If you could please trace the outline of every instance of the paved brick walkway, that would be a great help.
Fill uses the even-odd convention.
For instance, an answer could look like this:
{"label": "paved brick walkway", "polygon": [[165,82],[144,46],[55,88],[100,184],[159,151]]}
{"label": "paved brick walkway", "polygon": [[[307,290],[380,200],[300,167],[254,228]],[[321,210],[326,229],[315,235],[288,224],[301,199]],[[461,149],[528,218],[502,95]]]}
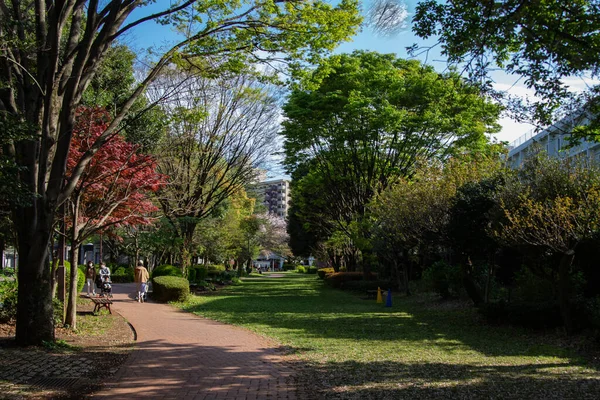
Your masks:
{"label": "paved brick walkway", "polygon": [[292,369],[284,363],[276,348],[266,340],[245,330],[201,318],[164,304],[148,303],[140,304],[133,300],[134,284],[113,284],[114,301],[113,310],[119,311],[135,328],[137,333],[137,347],[127,361],[101,392],[95,394],[93,398],[162,398],[187,399],[296,399],[295,387],[292,381]]}

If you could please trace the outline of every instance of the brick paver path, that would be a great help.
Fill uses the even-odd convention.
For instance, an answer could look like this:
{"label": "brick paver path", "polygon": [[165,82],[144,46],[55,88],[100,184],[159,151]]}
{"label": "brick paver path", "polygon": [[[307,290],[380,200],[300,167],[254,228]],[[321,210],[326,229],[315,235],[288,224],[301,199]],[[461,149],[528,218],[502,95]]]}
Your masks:
{"label": "brick paver path", "polygon": [[113,284],[114,302],[113,309],[120,313],[134,326],[137,333],[136,349],[103,390],[95,394],[93,398],[162,398],[185,399],[296,399],[292,376],[293,370],[284,363],[275,346],[264,339],[246,330],[201,318],[167,305],[148,302],[141,304],[133,300],[134,284]]}

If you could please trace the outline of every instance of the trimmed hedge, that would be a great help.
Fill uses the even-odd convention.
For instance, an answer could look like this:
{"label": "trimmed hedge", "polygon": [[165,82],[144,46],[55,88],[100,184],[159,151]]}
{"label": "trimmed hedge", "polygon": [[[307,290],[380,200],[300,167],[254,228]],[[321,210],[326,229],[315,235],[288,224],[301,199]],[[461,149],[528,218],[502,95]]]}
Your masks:
{"label": "trimmed hedge", "polygon": [[297,266],[291,263],[284,263],[283,266],[283,270],[286,271],[295,270]]}
{"label": "trimmed hedge", "polygon": [[306,273],[309,274],[317,274],[318,268],[315,266],[309,266],[308,268],[307,266]]}
{"label": "trimmed hedge", "polygon": [[152,279],[154,282],[154,278],[161,276],[168,276],[183,277],[182,273],[181,268],[170,265],[161,265],[163,266],[159,266],[152,271]]}
{"label": "trimmed hedge", "polygon": [[305,266],[299,265],[296,267],[296,271],[299,273],[306,273],[307,271]]}
{"label": "trimmed hedge", "polygon": [[111,275],[111,279],[113,283],[129,283],[134,282],[134,269],[130,267],[118,267]]}
{"label": "trimmed hedge", "polygon": [[220,265],[216,264],[218,265],[206,265],[207,271],[207,276],[213,278],[220,276],[222,272],[224,272],[226,269],[224,265]]}
{"label": "trimmed hedge", "polygon": [[322,269],[318,269],[317,273],[320,279],[325,279],[325,277],[329,274],[335,273],[335,270],[332,268],[320,268]]}
{"label": "trimmed hedge", "polygon": [[[326,276],[325,281],[327,284],[335,288],[344,288],[344,283],[352,281],[360,281],[364,280],[364,274],[361,272],[338,272]],[[377,275],[373,273],[370,273],[369,280],[373,280],[377,278]]]}
{"label": "trimmed hedge", "polygon": [[188,276],[187,278],[190,283],[195,282],[196,282],[196,269],[194,268],[189,268],[188,271]]}
{"label": "trimmed hedge", "polygon": [[[210,274],[212,277],[217,276],[221,273],[221,270],[219,266],[194,265],[188,269],[188,279],[190,283],[200,282],[205,280],[209,275],[209,269],[210,267]],[[226,269],[223,267],[222,271]]]}
{"label": "trimmed hedge", "polygon": [[195,275],[196,281],[203,281],[207,278],[208,274],[208,268],[205,266],[197,266],[193,268],[196,270],[195,271]]}
{"label": "trimmed hedge", "polygon": [[171,276],[159,276],[154,278],[152,295],[153,299],[159,302],[180,301],[185,301],[188,297],[190,293],[189,288],[189,282],[186,278]]}
{"label": "trimmed hedge", "polygon": [[6,280],[0,281],[0,322],[6,322],[16,318],[16,314],[18,293],[18,285],[16,279]]}
{"label": "trimmed hedge", "polygon": [[388,289],[397,290],[397,284],[394,283],[388,280],[359,280],[357,281],[348,281],[344,282],[343,287],[344,290],[347,290],[363,292],[367,290],[377,290],[379,287],[385,293]]}
{"label": "trimmed hedge", "polygon": [[[86,269],[86,265],[79,265],[77,273],[77,293],[81,293],[86,283],[85,273]],[[70,288],[70,271],[71,265],[69,261],[64,261],[65,267],[66,284],[66,288]]]}

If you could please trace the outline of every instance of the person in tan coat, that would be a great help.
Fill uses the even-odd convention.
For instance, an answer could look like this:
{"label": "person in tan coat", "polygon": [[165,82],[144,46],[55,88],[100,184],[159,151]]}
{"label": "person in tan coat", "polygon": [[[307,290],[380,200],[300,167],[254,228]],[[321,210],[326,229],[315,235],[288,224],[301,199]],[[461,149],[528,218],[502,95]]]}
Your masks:
{"label": "person in tan coat", "polygon": [[144,302],[145,297],[147,290],[147,283],[149,279],[149,274],[147,270],[144,266],[142,260],[139,260],[137,265],[134,271],[134,280],[137,284],[137,298],[138,302]]}

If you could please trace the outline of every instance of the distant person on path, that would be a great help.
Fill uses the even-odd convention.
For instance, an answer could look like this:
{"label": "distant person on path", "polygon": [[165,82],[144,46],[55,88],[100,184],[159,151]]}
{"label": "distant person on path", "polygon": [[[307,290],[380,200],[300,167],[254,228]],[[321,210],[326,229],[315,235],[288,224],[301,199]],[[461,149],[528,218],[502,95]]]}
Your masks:
{"label": "distant person on path", "polygon": [[96,296],[95,285],[96,273],[94,265],[92,261],[89,261],[87,265],[86,271],[87,289],[87,296],[90,297],[90,287],[92,288],[92,292],[93,296]]}
{"label": "distant person on path", "polygon": [[142,260],[139,260],[137,265],[134,271],[134,280],[137,284],[137,298],[138,302],[144,302],[144,298],[147,290],[147,283],[149,279],[149,274],[147,270],[144,266]]}

